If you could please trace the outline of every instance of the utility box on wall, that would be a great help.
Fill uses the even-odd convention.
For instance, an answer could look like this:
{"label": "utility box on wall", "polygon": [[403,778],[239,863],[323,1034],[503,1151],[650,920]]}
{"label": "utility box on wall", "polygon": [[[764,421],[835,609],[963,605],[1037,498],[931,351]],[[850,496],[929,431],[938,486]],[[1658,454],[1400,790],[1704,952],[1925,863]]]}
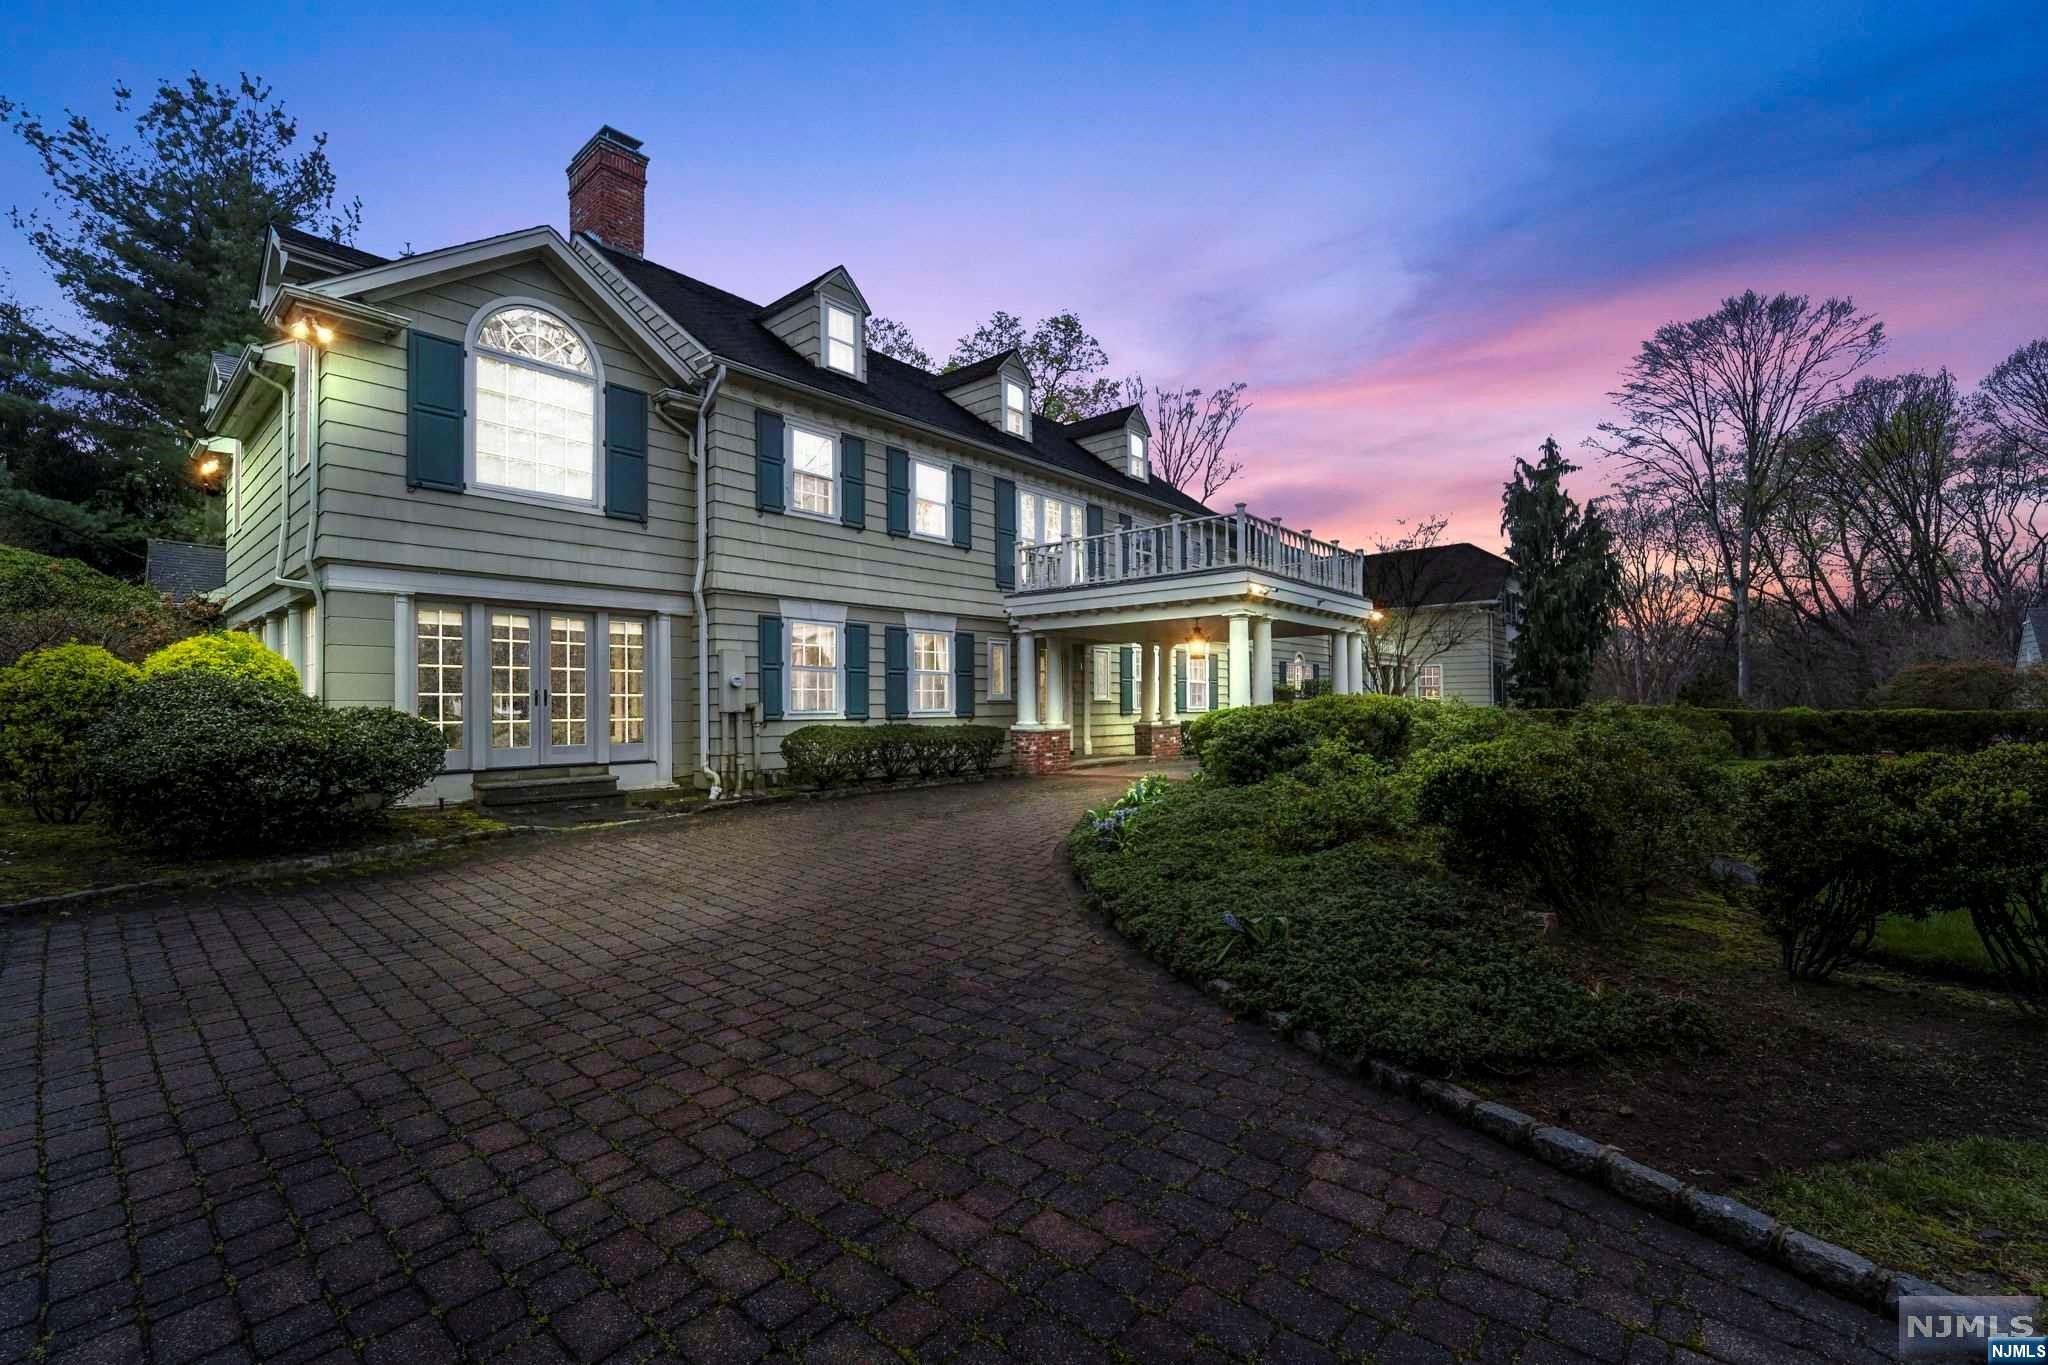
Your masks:
{"label": "utility box on wall", "polygon": [[717,661],[719,704],[721,714],[740,714],[747,710],[747,677],[743,650],[735,648],[720,649]]}

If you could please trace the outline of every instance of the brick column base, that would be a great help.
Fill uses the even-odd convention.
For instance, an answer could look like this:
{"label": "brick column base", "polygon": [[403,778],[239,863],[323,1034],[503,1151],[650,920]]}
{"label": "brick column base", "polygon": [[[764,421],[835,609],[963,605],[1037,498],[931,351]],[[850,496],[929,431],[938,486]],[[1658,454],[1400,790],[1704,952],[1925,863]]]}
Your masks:
{"label": "brick column base", "polygon": [[1030,775],[1046,775],[1069,770],[1072,759],[1071,730],[1067,728],[1027,729],[1013,727],[1010,732],[1013,770]]}
{"label": "brick column base", "polygon": [[1178,722],[1166,723],[1142,724],[1136,727],[1136,752],[1140,756],[1162,759],[1179,759],[1182,755],[1182,729]]}

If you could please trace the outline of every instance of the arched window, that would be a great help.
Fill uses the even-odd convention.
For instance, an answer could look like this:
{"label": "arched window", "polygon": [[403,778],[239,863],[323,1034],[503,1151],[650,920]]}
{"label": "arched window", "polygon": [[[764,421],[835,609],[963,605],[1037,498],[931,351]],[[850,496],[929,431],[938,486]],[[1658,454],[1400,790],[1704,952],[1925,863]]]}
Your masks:
{"label": "arched window", "polygon": [[1296,652],[1287,666],[1287,683],[1297,689],[1304,687],[1310,679],[1311,671],[1304,654]]}
{"label": "arched window", "polygon": [[596,499],[597,399],[599,376],[595,358],[582,334],[564,319],[536,305],[511,302],[484,315],[473,329],[474,481],[481,486],[585,502]]}

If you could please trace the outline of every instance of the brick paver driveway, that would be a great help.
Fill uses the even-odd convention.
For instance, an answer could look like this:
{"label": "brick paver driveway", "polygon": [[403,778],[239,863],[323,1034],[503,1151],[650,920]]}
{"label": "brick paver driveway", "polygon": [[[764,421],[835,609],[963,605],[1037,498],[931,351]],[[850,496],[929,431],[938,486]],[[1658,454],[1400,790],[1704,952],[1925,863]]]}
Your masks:
{"label": "brick paver driveway", "polygon": [[780,807],[617,833],[520,842],[397,873],[0,924],[0,1359],[206,1361],[695,1360],[1263,1360],[1778,1361],[1871,1359],[1889,1348],[1882,1321],[1296,1056],[1138,958],[1071,903],[1056,839],[1103,781],[1071,777]]}

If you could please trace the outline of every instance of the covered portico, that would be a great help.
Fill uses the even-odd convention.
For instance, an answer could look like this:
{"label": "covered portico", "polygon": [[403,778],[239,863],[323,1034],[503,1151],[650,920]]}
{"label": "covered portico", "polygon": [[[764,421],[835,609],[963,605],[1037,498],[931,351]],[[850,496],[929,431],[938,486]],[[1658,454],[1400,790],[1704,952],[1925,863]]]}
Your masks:
{"label": "covered portico", "polygon": [[1246,513],[1241,505],[1234,514],[1165,523],[1019,549],[1019,589],[1005,599],[1015,641],[1016,724],[1012,732],[1013,763],[1033,773],[1058,771],[1098,751],[1100,721],[1090,701],[1103,697],[1096,671],[1109,660],[1122,694],[1118,721],[1135,726],[1135,752],[1157,758],[1178,757],[1183,712],[1272,702],[1279,661],[1302,651],[1327,664],[1333,691],[1366,691],[1364,630],[1373,606],[1362,592],[1359,553]]}

